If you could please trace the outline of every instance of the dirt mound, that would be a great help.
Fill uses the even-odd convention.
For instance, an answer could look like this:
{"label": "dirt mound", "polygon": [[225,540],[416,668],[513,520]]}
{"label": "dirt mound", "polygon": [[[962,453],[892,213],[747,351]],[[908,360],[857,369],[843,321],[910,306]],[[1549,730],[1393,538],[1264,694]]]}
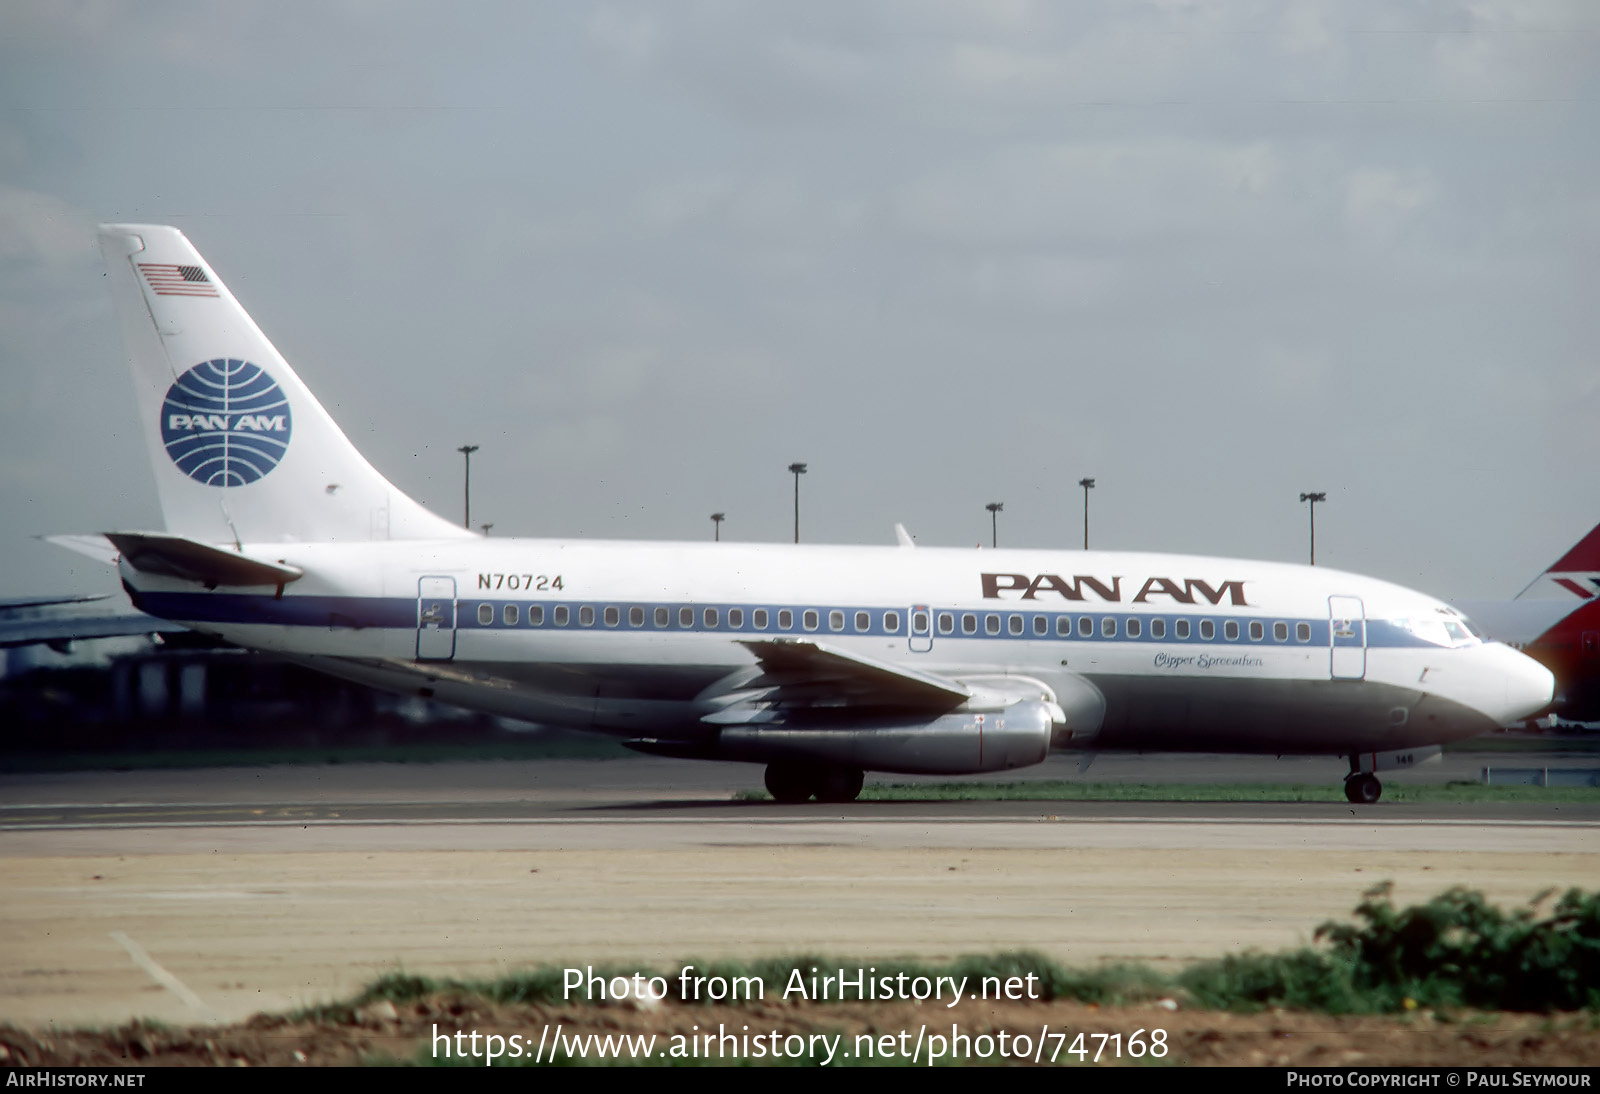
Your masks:
{"label": "dirt mound", "polygon": [[[296,1066],[430,1061],[442,1036],[453,1053],[456,1033],[518,1037],[527,1055],[559,1026],[565,1045],[592,1036],[655,1034],[650,1058],[661,1058],[672,1042],[699,1046],[710,1033],[713,1046],[694,1058],[718,1061],[717,1034],[745,1037],[739,1056],[748,1055],[751,1036],[777,1046],[784,1037],[842,1033],[838,1063],[855,1063],[869,1040],[880,1054],[908,1056],[919,1038],[924,1061],[933,1036],[966,1035],[970,1062],[1021,1062],[1094,1063],[1149,1063],[1150,1055],[1132,1059],[1134,1031],[1143,1031],[1138,1044],[1148,1054],[1155,1029],[1165,1031],[1163,1063],[1189,1065],[1354,1066],[1598,1066],[1600,1049],[1593,1016],[1413,1013],[1400,1017],[1344,1017],[1289,1013],[1235,1014],[1167,1009],[1169,1005],[1103,1008],[1071,1002],[996,1005],[968,1002],[952,1008],[928,1004],[683,1006],[669,1003],[648,1010],[619,1006],[504,1006],[461,995],[440,995],[397,1006],[386,1001],[318,1017],[259,1015],[239,1025],[173,1028],[137,1023],[106,1031],[34,1031],[0,1026],[0,1066]],[[1006,1032],[1008,1052],[1000,1053],[999,1033]],[[1017,1051],[1027,1037],[1026,1057]]]}

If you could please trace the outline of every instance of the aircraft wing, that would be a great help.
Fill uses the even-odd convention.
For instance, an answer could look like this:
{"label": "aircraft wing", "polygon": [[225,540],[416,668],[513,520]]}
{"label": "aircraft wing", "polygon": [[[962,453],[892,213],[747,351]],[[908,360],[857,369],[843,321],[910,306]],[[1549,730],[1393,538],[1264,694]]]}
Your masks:
{"label": "aircraft wing", "polygon": [[757,666],[721,680],[699,698],[720,706],[701,720],[713,724],[753,724],[841,714],[860,715],[876,710],[917,710],[937,714],[956,708],[972,696],[971,689],[956,681],[902,666],[884,663],[812,640],[776,638],[740,642],[757,657]]}

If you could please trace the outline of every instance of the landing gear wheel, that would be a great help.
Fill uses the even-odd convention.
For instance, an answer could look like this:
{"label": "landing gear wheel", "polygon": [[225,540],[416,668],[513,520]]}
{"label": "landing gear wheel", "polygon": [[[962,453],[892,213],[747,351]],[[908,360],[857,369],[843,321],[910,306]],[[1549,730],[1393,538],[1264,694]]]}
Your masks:
{"label": "landing gear wheel", "polygon": [[864,785],[864,773],[861,769],[845,768],[831,768],[822,773],[817,783],[816,795],[818,802],[842,803],[856,800]]}
{"label": "landing gear wheel", "polygon": [[817,780],[814,770],[804,765],[777,763],[767,765],[764,777],[765,787],[777,802],[785,804],[796,804],[806,802],[814,793]]}
{"label": "landing gear wheel", "polygon": [[1357,804],[1372,804],[1379,800],[1382,789],[1380,780],[1374,775],[1369,773],[1356,773],[1346,778],[1345,785],[1345,793],[1348,801]]}

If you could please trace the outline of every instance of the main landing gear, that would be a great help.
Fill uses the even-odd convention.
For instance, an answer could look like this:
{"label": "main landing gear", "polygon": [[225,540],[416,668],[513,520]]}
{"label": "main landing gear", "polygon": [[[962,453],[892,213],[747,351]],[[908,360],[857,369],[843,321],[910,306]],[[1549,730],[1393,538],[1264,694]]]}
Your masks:
{"label": "main landing gear", "polygon": [[767,766],[764,779],[766,788],[779,803],[792,804],[803,803],[814,796],[819,803],[840,803],[856,800],[864,783],[864,773],[861,769],[795,762],[775,762]]}
{"label": "main landing gear", "polygon": [[1351,771],[1346,777],[1344,787],[1347,800],[1356,804],[1372,804],[1377,802],[1381,796],[1382,786],[1380,781],[1373,772],[1361,770],[1361,754],[1351,754],[1350,759]]}

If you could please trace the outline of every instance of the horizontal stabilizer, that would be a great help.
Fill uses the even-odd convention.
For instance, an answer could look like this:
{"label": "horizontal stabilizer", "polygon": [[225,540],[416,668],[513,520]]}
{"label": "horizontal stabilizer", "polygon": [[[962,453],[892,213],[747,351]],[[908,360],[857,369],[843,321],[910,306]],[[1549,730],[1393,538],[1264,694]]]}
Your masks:
{"label": "horizontal stabilizer", "polygon": [[62,547],[101,562],[109,566],[116,566],[118,551],[103,534],[58,534],[40,537],[46,542]]}
{"label": "horizontal stabilizer", "polygon": [[118,532],[106,534],[105,538],[115,545],[128,565],[141,572],[199,582],[209,588],[220,586],[280,586],[298,579],[304,572],[298,567],[251,558],[240,553],[180,536],[151,532]]}

